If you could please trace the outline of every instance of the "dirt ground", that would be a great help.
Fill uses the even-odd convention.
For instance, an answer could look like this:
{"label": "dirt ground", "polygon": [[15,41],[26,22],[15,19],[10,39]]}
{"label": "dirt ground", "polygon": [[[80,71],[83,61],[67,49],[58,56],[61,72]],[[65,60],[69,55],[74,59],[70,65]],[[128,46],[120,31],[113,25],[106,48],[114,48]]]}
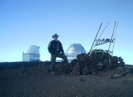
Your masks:
{"label": "dirt ground", "polygon": [[[133,74],[130,74],[130,73],[122,77],[113,79],[109,77],[113,72],[115,72],[115,69],[110,71],[104,72],[103,72],[99,75],[82,75],[76,76],[68,74],[60,74],[52,75],[50,71],[49,72],[50,66],[51,65],[42,65],[44,64],[36,66],[28,67],[24,68],[24,67],[13,69],[4,69],[0,70],[0,97],[133,97]],[[58,68],[58,66],[55,67]]]}

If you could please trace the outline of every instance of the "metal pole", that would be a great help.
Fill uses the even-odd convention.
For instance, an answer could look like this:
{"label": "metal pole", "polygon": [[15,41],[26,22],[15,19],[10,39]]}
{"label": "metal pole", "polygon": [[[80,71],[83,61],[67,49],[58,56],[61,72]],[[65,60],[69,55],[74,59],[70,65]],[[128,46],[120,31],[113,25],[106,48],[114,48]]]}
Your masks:
{"label": "metal pole", "polygon": [[112,50],[112,54],[113,56],[114,47],[116,39],[116,34],[119,22],[118,20],[116,27],[116,29],[115,33],[113,46]]}
{"label": "metal pole", "polygon": [[101,33],[98,39],[99,39],[107,27],[109,23],[109,21]]}
{"label": "metal pole", "polygon": [[110,48],[112,39],[114,35],[116,23],[116,21],[114,27],[112,34],[111,39],[108,50],[108,54],[109,62],[109,67],[111,64],[109,53]]}
{"label": "metal pole", "polygon": [[93,46],[97,37],[98,34],[102,25],[102,22],[99,27],[98,31],[93,42],[91,47],[90,50],[89,57],[91,55]]}
{"label": "metal pole", "polygon": [[[112,41],[114,35],[116,23],[116,21],[114,27],[113,32],[111,37],[111,41]],[[108,50],[108,52],[111,46],[111,43],[112,42],[110,42]]]}

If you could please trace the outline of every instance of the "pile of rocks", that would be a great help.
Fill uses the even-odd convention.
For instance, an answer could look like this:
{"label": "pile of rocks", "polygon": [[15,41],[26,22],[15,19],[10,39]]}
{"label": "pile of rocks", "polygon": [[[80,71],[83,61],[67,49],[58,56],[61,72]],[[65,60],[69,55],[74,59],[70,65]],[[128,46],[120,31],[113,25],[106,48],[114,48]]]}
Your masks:
{"label": "pile of rocks", "polygon": [[[113,56],[109,53],[107,51],[101,50],[94,50],[89,57],[89,54],[90,52],[87,54],[84,53],[77,55],[77,58],[71,61],[71,62],[68,67],[67,73],[73,74],[74,75],[78,75],[82,74],[86,75],[91,74],[97,74],[102,71],[110,70],[118,67],[124,67],[125,65],[125,63],[124,63],[122,58],[121,57]],[[65,65],[65,64],[62,63],[60,67],[60,70],[64,69]]]}

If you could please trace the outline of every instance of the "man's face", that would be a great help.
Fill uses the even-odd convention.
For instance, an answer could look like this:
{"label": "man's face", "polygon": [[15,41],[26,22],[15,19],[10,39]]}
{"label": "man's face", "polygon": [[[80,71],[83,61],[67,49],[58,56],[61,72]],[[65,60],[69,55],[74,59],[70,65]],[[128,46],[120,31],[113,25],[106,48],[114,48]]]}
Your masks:
{"label": "man's face", "polygon": [[59,38],[56,36],[54,36],[54,40],[57,40]]}

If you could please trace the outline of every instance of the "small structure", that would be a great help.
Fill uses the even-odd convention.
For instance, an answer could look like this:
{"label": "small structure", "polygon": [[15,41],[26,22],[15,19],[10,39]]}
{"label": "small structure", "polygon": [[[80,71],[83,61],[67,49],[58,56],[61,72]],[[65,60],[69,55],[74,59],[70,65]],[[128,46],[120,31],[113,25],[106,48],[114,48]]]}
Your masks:
{"label": "small structure", "polygon": [[[99,35],[99,31],[100,31],[102,25],[102,23],[101,23],[97,33],[90,49],[90,53],[89,53],[89,56],[91,56],[91,54],[95,49],[94,49],[96,46],[99,46],[104,44],[109,43],[109,47],[108,47],[108,50],[105,51],[108,51],[108,53],[110,53],[111,55],[113,55],[114,45],[115,44],[115,40],[116,40],[116,32],[117,32],[118,24],[120,23],[115,21],[115,25],[114,25],[114,28],[112,33],[111,38],[107,38],[105,39],[104,37],[103,39],[100,39],[101,36],[101,37],[104,31],[104,32],[109,23],[108,22],[104,29],[103,29],[103,31],[100,33],[100,35]],[[111,50],[111,45],[112,45],[112,50]],[[112,44],[113,44],[113,45]],[[97,50],[96,51],[97,51]]]}
{"label": "small structure", "polygon": [[23,51],[22,56],[22,61],[32,62],[35,61],[40,61],[40,52],[39,51],[40,47],[35,45],[31,45],[28,50],[27,53],[24,53]]}
{"label": "small structure", "polygon": [[[102,23],[101,23],[97,33],[94,40],[90,49],[89,56],[91,56],[91,54],[95,51],[96,52],[100,52],[98,51],[102,52],[100,51],[104,52],[102,50],[98,50],[94,49],[97,45],[98,46],[108,43],[109,43],[108,51],[107,49],[106,51],[108,54],[108,60],[110,67],[112,63],[111,61],[111,57],[112,55],[113,57],[114,46],[116,38],[116,34],[119,22],[117,21],[115,21],[114,28],[112,33],[111,38],[104,39],[106,38],[100,39],[100,38],[104,31],[108,25],[110,23],[107,23],[107,24],[103,30],[99,36],[99,34],[100,28],[101,30]],[[111,46],[112,44],[112,48],[111,50]],[[110,55],[111,53],[111,56]]]}

